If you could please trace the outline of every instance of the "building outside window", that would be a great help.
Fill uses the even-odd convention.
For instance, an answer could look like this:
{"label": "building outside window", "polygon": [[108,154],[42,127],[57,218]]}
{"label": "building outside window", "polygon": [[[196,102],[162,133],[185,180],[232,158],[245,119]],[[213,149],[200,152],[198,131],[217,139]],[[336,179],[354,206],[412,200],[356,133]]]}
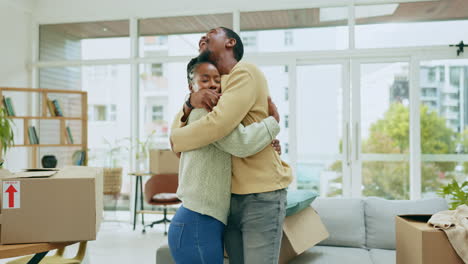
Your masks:
{"label": "building outside window", "polygon": [[163,64],[159,63],[154,63],[156,64],[151,64],[151,72],[152,76],[160,77],[163,76]]}
{"label": "building outside window", "polygon": [[117,116],[116,112],[117,108],[115,104],[111,104],[113,105],[110,105],[109,118],[110,121],[115,121],[118,119],[116,118]]}
{"label": "building outside window", "polygon": [[284,45],[287,46],[292,46],[294,44],[293,37],[293,32],[291,31],[285,31],[284,34]]}
{"label": "building outside window", "polygon": [[107,110],[105,105],[95,105],[93,106],[94,110],[94,121],[106,121],[107,111],[105,110]]}
{"label": "building outside window", "polygon": [[151,118],[153,122],[158,121],[162,121],[164,118],[164,108],[163,106],[159,106],[155,105],[156,106],[152,106],[152,113]]}

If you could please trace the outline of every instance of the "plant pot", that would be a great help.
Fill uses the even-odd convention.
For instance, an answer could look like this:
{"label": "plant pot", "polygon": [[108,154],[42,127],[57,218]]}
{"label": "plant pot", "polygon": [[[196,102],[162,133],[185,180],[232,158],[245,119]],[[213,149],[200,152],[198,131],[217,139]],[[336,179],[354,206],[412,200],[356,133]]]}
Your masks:
{"label": "plant pot", "polygon": [[120,194],[122,185],[122,168],[104,168],[103,175],[103,194],[108,195],[113,195]]}
{"label": "plant pot", "polygon": [[41,161],[43,168],[55,168],[57,165],[57,160],[55,156],[53,155],[44,155]]}

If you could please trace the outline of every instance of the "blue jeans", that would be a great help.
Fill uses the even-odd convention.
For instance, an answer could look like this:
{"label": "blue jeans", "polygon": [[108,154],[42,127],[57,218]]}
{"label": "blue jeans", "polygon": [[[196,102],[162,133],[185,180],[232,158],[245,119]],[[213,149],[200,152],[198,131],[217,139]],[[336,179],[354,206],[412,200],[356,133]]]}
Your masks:
{"label": "blue jeans", "polygon": [[279,256],[282,236],[283,224],[286,212],[286,190],[282,189],[276,191],[261,193],[242,195],[232,194],[230,211],[225,236],[226,249],[229,256],[229,264],[277,264],[279,260]]}
{"label": "blue jeans", "polygon": [[223,264],[223,238],[225,226],[222,222],[212,217],[195,212],[181,206],[172,220],[169,228],[168,239],[170,251],[174,259],[177,264]]}

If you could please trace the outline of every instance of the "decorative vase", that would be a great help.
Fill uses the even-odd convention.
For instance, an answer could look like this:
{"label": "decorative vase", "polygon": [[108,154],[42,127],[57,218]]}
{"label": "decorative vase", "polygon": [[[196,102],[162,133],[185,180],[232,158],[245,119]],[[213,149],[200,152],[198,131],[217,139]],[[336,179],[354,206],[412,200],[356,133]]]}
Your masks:
{"label": "decorative vase", "polygon": [[41,160],[43,168],[55,168],[57,164],[57,160],[55,156],[53,155],[47,155],[43,156],[42,160]]}

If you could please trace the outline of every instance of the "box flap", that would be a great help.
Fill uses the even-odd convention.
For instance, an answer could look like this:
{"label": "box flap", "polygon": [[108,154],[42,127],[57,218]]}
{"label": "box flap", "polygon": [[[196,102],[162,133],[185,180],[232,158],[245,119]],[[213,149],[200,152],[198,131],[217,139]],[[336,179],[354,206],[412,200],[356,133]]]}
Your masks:
{"label": "box flap", "polygon": [[426,232],[439,232],[440,230],[434,228],[427,223],[429,219],[430,219],[432,215],[401,215],[397,217],[399,217],[403,219],[407,222],[407,224],[421,231]]}
{"label": "box flap", "polygon": [[283,227],[284,235],[286,236],[295,252],[299,254],[305,251],[320,242],[327,238],[328,238],[329,234],[322,222],[319,216],[316,212],[312,207],[308,207],[300,212],[286,218]]}
{"label": "box flap", "polygon": [[13,173],[10,178],[37,178],[50,177],[57,173],[57,171],[25,171],[23,172]]}

